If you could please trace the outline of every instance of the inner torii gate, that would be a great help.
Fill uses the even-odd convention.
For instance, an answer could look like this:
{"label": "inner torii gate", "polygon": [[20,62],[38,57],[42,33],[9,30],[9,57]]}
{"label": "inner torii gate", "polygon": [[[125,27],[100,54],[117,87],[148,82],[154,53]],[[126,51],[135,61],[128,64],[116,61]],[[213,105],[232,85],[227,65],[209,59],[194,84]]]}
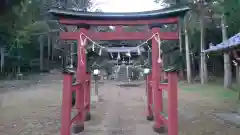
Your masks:
{"label": "inner torii gate", "polygon": [[[190,8],[186,6],[177,6],[165,9],[146,12],[130,13],[99,13],[81,12],[59,9],[53,9],[49,11],[53,15],[58,18],[61,24],[78,26],[79,30],[78,32],[60,32],[60,38],[64,40],[76,40],[78,43],[78,63],[76,72],[70,69],[64,69],[62,108],[61,135],[70,135],[71,124],[74,123],[75,127],[75,134],[84,131],[84,120],[91,120],[90,109],[90,73],[87,72],[86,67],[86,60],[85,47],[87,44],[87,39],[90,38],[93,40],[148,40],[153,34],[158,33],[159,38],[162,40],[179,40],[178,31],[172,32],[161,32],[160,27],[164,24],[178,24],[178,16],[183,16]],[[159,55],[159,42],[153,38],[152,41],[152,71],[147,77],[146,81],[147,99],[147,120],[154,120],[154,124],[153,128],[155,132],[160,133],[165,132],[167,127],[169,135],[178,135],[178,117],[177,84],[178,82],[177,71],[172,71],[167,73],[168,77],[168,83],[162,84],[160,83],[160,79],[163,74],[158,61]],[[148,25],[150,30],[145,32],[124,32],[122,26],[124,25]],[[116,32],[93,32],[89,31],[90,25],[105,26],[117,26]],[[76,104],[75,106],[78,113],[72,120],[71,116],[72,104],[71,106],[72,92],[76,89]],[[167,117],[163,115],[163,102],[162,91],[166,90],[168,94],[168,101],[167,99],[168,107],[168,115]],[[72,76],[76,73],[76,83],[72,85]]]}

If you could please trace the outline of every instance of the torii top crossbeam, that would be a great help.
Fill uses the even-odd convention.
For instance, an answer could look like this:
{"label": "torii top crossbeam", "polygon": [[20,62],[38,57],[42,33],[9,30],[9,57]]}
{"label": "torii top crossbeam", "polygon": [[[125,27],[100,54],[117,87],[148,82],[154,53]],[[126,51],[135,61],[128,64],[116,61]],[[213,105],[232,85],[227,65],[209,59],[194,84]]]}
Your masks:
{"label": "torii top crossbeam", "polygon": [[107,13],[85,12],[62,9],[57,8],[49,10],[49,14],[50,13],[59,19],[61,24],[77,25],[79,24],[100,25],[140,25],[145,24],[145,25],[153,23],[159,23],[164,24],[173,23],[177,23],[177,17],[182,16],[184,16],[186,12],[191,9],[187,6],[178,4],[178,5],[163,9],[144,12],[124,13]]}

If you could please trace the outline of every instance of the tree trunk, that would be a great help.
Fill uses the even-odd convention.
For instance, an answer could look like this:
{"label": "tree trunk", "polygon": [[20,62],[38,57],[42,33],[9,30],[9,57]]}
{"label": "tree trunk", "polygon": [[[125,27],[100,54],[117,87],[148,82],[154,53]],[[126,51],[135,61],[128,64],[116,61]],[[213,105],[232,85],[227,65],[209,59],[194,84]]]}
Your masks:
{"label": "tree trunk", "polygon": [[94,84],[95,91],[95,95],[98,96],[99,95],[98,88],[98,81],[97,77],[95,77]]}
{"label": "tree trunk", "polygon": [[204,53],[202,53],[205,49],[205,35],[204,20],[203,15],[201,15],[200,18],[200,27],[201,31],[200,29],[201,37],[200,36],[201,40],[200,38],[201,46],[200,44],[201,49],[200,47],[201,52],[201,63],[200,74],[201,84],[206,84],[208,81],[208,74],[206,60],[206,54]]}
{"label": "tree trunk", "polygon": [[238,50],[233,50],[232,52],[234,59],[235,57],[236,63],[234,63],[235,68],[236,72],[235,76],[236,74],[236,80],[237,84],[240,84],[240,66],[239,68],[240,64],[239,66],[240,61],[240,57],[238,56],[237,51],[240,51]]}
{"label": "tree trunk", "polygon": [[[240,69],[239,65],[236,65],[236,77],[237,83],[239,86],[240,82]],[[238,100],[240,100],[240,90],[238,89],[237,93],[238,91]],[[239,109],[240,111],[240,108]],[[240,112],[239,111],[239,113],[240,113]]]}
{"label": "tree trunk", "polygon": [[[224,52],[224,87],[226,88],[230,88],[232,84],[232,76],[231,65],[230,56],[230,52]],[[226,39],[227,41],[227,32],[226,25],[225,16],[226,15],[222,14],[221,23],[222,33],[222,37],[223,43]]]}
{"label": "tree trunk", "polygon": [[240,77],[239,79],[240,75],[239,77],[240,73],[239,75],[240,71],[239,65],[237,65],[235,66],[236,74],[236,80],[237,84],[240,84]]}
{"label": "tree trunk", "polygon": [[185,28],[184,26],[185,38],[185,49],[186,61],[187,75],[187,79],[188,83],[191,83],[192,81],[191,63],[190,55],[189,48],[189,39],[186,23],[186,16],[184,20]]}
{"label": "tree trunk", "polygon": [[43,67],[44,57],[44,45],[42,40],[43,38],[42,34],[39,38],[40,48],[40,71],[43,71]]}
{"label": "tree trunk", "polygon": [[5,64],[5,60],[4,62],[5,58],[5,54],[4,50],[6,50],[2,47],[1,49],[0,47],[0,53],[1,57],[0,55],[1,65],[1,73],[3,73],[4,66]]}
{"label": "tree trunk", "polygon": [[57,35],[55,33],[53,36],[52,34],[51,42],[52,46],[51,47],[51,59],[53,62],[54,58],[54,51],[55,47],[54,49],[57,39]]}
{"label": "tree trunk", "polygon": [[48,69],[50,69],[50,64],[51,50],[51,33],[49,32],[47,36],[48,36]]}
{"label": "tree trunk", "polygon": [[[74,45],[72,44],[70,44],[70,52],[69,50],[70,54],[70,68],[74,68],[73,67],[74,56],[72,55],[74,52]],[[67,30],[67,31],[71,31],[75,32],[75,27],[70,26],[66,26]]]}
{"label": "tree trunk", "polygon": [[73,52],[74,54],[74,44],[71,44],[70,47],[70,68],[73,68],[74,57]]}
{"label": "tree trunk", "polygon": [[[183,38],[182,40],[183,33],[182,35],[183,20],[180,16],[179,19],[179,47],[181,56],[183,56],[183,51],[181,50],[183,50],[182,48],[183,44],[182,46],[183,42]],[[180,75],[180,79],[184,79],[184,69],[183,64],[181,64]]]}

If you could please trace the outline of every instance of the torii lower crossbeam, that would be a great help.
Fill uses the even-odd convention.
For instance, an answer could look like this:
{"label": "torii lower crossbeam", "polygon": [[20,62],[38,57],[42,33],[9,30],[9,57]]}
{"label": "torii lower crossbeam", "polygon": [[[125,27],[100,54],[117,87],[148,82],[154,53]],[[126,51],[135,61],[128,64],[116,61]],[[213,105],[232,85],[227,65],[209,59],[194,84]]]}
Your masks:
{"label": "torii lower crossbeam", "polygon": [[[93,40],[145,40],[150,38],[154,34],[151,32],[89,32],[87,33],[82,33],[85,35],[89,37]],[[77,40],[79,37],[81,33],[82,32],[61,32],[60,35],[61,39],[66,40]],[[159,35],[162,41],[163,40],[178,40],[178,33],[176,32],[160,32],[159,30]]]}

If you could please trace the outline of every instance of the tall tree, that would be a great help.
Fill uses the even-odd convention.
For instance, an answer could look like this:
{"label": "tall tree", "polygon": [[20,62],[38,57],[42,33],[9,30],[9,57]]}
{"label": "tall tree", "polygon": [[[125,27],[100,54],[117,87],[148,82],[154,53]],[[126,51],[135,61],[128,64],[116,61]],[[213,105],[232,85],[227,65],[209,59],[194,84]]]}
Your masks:
{"label": "tall tree", "polygon": [[40,32],[49,30],[49,28],[46,22],[41,20],[40,19],[40,8],[37,7],[41,4],[41,1],[37,0],[36,1],[28,0],[23,0],[18,4],[16,4],[10,7],[3,16],[0,17],[1,22],[5,22],[0,24],[0,26],[4,32],[1,32],[0,36],[1,38],[8,37],[6,40],[5,45],[6,48],[11,48],[9,49],[8,50],[9,54],[13,56],[14,59],[15,57],[16,63],[14,61],[11,63],[14,63],[18,65],[18,69],[20,70],[20,66],[24,63],[22,62],[23,58],[23,53],[21,53],[24,49],[26,44],[29,44],[31,41],[31,35],[36,32]]}
{"label": "tall tree", "polygon": [[[215,0],[210,3],[213,11],[215,12],[215,16],[213,17],[220,19],[220,23],[222,34],[222,42],[226,41],[228,39],[227,28],[226,22],[227,24],[226,17],[227,17],[226,15],[227,13],[230,17],[232,12],[232,11],[234,8],[235,7],[233,3],[234,0],[227,1],[223,0]],[[226,88],[230,88],[232,84],[232,66],[231,62],[230,53],[229,51],[224,51],[223,55],[224,61],[224,87]],[[232,5],[231,6],[231,7],[228,6]],[[236,2],[235,4],[237,4]]]}
{"label": "tall tree", "polygon": [[205,15],[204,10],[201,10],[205,8],[204,6],[205,4],[205,0],[199,0],[198,3],[199,1],[198,7],[199,7],[198,11],[199,11],[200,29],[201,37],[200,35],[200,39],[201,43],[200,41],[201,60],[201,65],[200,72],[201,84],[204,84],[208,82],[208,72],[207,67],[206,54],[202,52],[205,50],[205,23],[204,18],[205,20],[204,15]]}
{"label": "tall tree", "polygon": [[191,63],[190,57],[189,44],[189,36],[188,32],[189,34],[187,27],[187,20],[186,22],[187,18],[185,16],[184,21],[184,25],[185,23],[184,28],[185,42],[185,50],[186,60],[187,74],[187,79],[188,83],[191,83],[192,82],[192,78]]}
{"label": "tall tree", "polygon": [[[227,88],[231,88],[232,82],[232,68],[231,64],[230,53],[229,51],[225,51],[224,54],[224,87]],[[227,35],[226,22],[224,13],[223,13],[221,18],[221,22],[222,36],[222,40],[223,42],[227,40]]]}

